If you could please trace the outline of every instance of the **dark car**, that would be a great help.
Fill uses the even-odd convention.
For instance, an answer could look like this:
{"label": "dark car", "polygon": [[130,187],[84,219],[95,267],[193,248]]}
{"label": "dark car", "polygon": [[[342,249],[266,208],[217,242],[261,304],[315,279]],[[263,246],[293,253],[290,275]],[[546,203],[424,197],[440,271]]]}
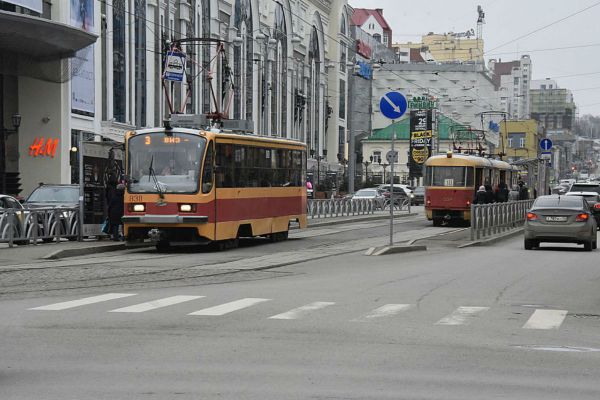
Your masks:
{"label": "dark car", "polygon": [[527,214],[524,226],[524,249],[529,250],[543,242],[573,243],[582,244],[587,252],[597,247],[597,224],[589,205],[582,196],[547,195],[538,197]]}
{"label": "dark car", "polygon": [[[44,184],[36,187],[23,204],[25,208],[31,210],[42,209],[65,208],[70,208],[74,209],[79,207],[79,186],[68,184]],[[64,211],[60,214],[61,230],[62,234],[72,235],[68,240],[75,240],[76,226],[72,223],[78,217],[71,211]],[[41,226],[46,226],[45,231],[39,233],[40,235],[49,236],[54,235],[56,231],[56,227],[50,226],[43,221],[44,216],[49,217],[48,213],[38,215],[38,221]],[[51,241],[51,238],[44,238],[45,242]]]}
{"label": "dark car", "polygon": [[414,196],[412,200],[412,204],[417,205],[424,205],[425,189],[423,186],[418,186],[413,190],[413,194]]}
{"label": "dark car", "polygon": [[600,226],[600,195],[595,192],[569,192],[565,195],[570,196],[580,196],[584,198],[590,207],[590,208],[598,226]]}

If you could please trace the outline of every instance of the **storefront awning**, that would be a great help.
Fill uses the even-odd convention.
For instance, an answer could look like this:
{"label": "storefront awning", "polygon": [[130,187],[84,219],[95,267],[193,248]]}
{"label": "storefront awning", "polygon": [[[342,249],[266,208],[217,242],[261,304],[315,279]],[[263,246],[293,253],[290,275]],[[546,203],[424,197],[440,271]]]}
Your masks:
{"label": "storefront awning", "polygon": [[92,44],[96,41],[98,36],[78,28],[50,20],[12,12],[0,11],[0,54],[24,55],[37,60],[46,61],[66,58],[74,56],[75,52]]}

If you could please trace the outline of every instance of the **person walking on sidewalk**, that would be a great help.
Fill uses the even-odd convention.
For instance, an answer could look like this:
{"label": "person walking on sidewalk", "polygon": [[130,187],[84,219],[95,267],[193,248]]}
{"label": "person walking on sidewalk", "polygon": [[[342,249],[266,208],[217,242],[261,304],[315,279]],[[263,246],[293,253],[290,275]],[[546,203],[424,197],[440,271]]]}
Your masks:
{"label": "person walking on sidewalk", "polygon": [[472,203],[475,204],[488,204],[489,202],[489,197],[487,192],[485,186],[481,185],[476,193]]}
{"label": "person walking on sidewalk", "polygon": [[120,233],[120,227],[122,224],[122,218],[124,214],[124,193],[125,187],[123,183],[119,183],[115,187],[111,185],[107,189],[108,216],[110,227],[110,233],[113,241],[117,241],[121,240]]}

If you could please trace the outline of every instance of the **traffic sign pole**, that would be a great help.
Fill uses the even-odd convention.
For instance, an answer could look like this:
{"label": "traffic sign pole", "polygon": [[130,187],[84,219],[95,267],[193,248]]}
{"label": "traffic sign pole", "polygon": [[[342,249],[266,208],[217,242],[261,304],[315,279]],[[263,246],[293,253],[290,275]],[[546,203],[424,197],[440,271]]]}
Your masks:
{"label": "traffic sign pole", "polygon": [[394,204],[394,164],[396,160],[395,153],[395,120],[400,118],[407,111],[407,101],[403,94],[399,92],[387,92],[380,100],[380,109],[383,115],[392,121],[391,155],[390,188],[390,232],[389,243],[390,247],[393,246],[393,222],[394,216],[393,212]]}

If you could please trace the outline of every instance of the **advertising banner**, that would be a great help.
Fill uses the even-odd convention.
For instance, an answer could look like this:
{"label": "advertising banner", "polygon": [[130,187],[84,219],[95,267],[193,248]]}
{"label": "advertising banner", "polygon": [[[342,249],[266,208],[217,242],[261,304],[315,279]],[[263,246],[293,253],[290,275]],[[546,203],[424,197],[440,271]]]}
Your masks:
{"label": "advertising banner", "polygon": [[432,110],[412,110],[410,114],[409,171],[409,176],[413,178],[422,176],[422,166],[427,159],[431,156],[433,140],[432,125]]}
{"label": "advertising banner", "polygon": [[180,52],[170,51],[167,53],[166,64],[164,74],[164,79],[167,80],[182,82],[184,77],[186,60],[186,55]]}
{"label": "advertising banner", "polygon": [[[72,112],[90,116],[94,116],[95,110],[95,79],[94,56],[94,45],[91,45],[86,48],[79,50],[74,57],[70,60],[72,73],[71,88],[71,95],[72,99],[71,106]],[[70,0],[70,19],[71,25],[80,29],[90,32],[94,31],[94,4],[93,0]]]}

